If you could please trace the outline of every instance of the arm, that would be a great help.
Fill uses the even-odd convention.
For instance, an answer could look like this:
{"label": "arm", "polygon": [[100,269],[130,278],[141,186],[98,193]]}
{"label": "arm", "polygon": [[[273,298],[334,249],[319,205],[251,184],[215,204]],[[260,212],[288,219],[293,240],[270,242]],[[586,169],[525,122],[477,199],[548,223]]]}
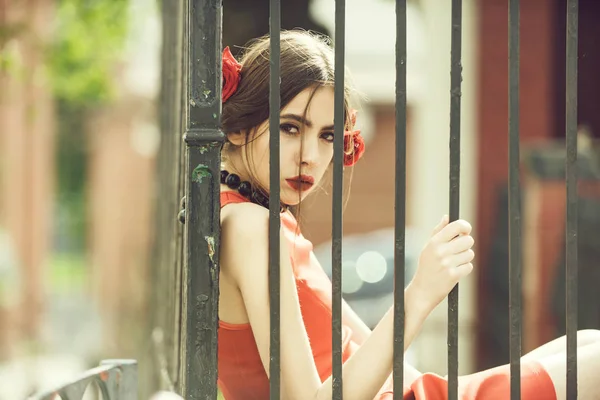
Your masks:
{"label": "arm", "polygon": [[[351,340],[360,346],[370,337],[372,331],[356,313],[346,301],[342,299],[342,315],[343,323],[351,329],[352,333]],[[404,364],[404,385],[408,386],[423,374],[405,361]],[[312,262],[320,267],[320,263],[313,253],[311,253]],[[406,302],[408,297],[415,297],[405,291],[405,300]],[[404,305],[408,308],[408,304]],[[425,321],[421,321],[422,324]]]}
{"label": "arm", "polygon": [[[359,394],[355,394],[357,399],[373,398],[380,389],[392,371],[393,353],[393,307],[391,307],[374,330],[369,334],[358,350],[344,365],[343,371],[344,387],[344,399],[347,395],[347,391],[354,395],[353,391],[364,390]],[[405,339],[404,352],[418,333],[423,323],[433,308],[427,302],[422,300],[421,293],[410,288],[405,289]],[[319,399],[331,399],[331,377],[323,385]],[[369,329],[362,321],[358,325],[364,335]],[[377,375],[378,381],[364,379],[370,374]],[[405,383],[411,377],[411,381],[417,378],[407,374],[408,368],[405,372]],[[351,384],[358,384],[358,388],[351,388]],[[357,315],[352,312],[356,319],[361,320]],[[353,374],[354,370],[358,373]]]}
{"label": "arm", "polygon": [[[367,340],[371,333],[371,330],[346,302],[346,301],[342,299],[342,315],[343,323],[352,329],[352,339],[356,344],[361,345]],[[315,255],[311,251],[310,255],[312,263],[319,266],[324,276],[329,279]]]}
{"label": "arm", "polygon": [[371,333],[371,330],[364,322],[348,304],[344,299],[342,302],[342,317],[343,321],[352,331],[352,340],[359,345],[361,345],[367,340]]}
{"label": "arm", "polygon": [[[240,289],[265,371],[269,374],[269,341],[270,333],[268,275],[268,211],[249,203],[239,205],[222,222],[221,267],[234,278]],[[295,282],[285,239],[281,237],[281,282],[280,291],[281,311],[281,374],[282,392],[286,399],[331,399],[331,378],[321,384],[301,315]],[[390,374],[392,366],[393,314],[390,310],[364,343],[343,367],[345,399],[362,399],[374,397]],[[406,292],[405,348],[416,335],[422,323],[435,304],[430,301],[432,296],[423,297],[424,291],[408,288]]]}
{"label": "arm", "polygon": [[[371,334],[371,330],[369,328],[348,304],[343,300],[342,311],[342,316],[344,323],[350,327],[352,331],[352,340],[359,345],[363,344]],[[404,364],[404,385],[408,386],[423,374],[413,366],[405,361]],[[405,290],[405,302],[407,300],[408,295]]]}

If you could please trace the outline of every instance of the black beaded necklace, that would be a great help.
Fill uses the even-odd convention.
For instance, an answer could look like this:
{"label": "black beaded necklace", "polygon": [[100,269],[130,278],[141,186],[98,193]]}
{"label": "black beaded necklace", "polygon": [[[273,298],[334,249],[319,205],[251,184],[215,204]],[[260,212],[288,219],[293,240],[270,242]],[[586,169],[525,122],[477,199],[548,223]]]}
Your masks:
{"label": "black beaded necklace", "polygon": [[[269,198],[265,193],[258,189],[253,188],[251,183],[247,181],[242,181],[238,174],[230,173],[226,170],[221,170],[221,183],[226,185],[231,189],[238,191],[241,195],[247,198],[251,201],[268,209],[269,207]],[[281,212],[287,211],[288,206],[282,203],[280,208]]]}

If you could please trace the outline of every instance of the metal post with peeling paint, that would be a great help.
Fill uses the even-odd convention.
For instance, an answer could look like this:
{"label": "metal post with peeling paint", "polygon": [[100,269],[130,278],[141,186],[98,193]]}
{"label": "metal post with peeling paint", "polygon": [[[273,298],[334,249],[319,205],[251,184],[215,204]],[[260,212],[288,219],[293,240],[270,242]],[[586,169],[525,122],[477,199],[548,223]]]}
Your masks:
{"label": "metal post with peeling paint", "polygon": [[221,100],[222,0],[186,1],[184,35],[184,122],[186,150],[185,262],[183,272],[181,359],[180,390],[185,399],[217,399],[217,351],[219,276],[218,262],[220,226],[220,152],[225,138],[220,130]]}

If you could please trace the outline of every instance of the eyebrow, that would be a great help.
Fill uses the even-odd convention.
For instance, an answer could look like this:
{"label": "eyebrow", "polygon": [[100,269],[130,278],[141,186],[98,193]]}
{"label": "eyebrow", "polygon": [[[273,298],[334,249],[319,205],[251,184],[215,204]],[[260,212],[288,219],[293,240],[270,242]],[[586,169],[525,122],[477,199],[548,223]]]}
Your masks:
{"label": "eyebrow", "polygon": [[[284,114],[279,116],[282,119],[291,119],[296,121],[310,128],[313,126],[312,122],[299,115],[295,114]],[[322,128],[325,129],[334,129],[334,125],[332,124],[324,127]]]}

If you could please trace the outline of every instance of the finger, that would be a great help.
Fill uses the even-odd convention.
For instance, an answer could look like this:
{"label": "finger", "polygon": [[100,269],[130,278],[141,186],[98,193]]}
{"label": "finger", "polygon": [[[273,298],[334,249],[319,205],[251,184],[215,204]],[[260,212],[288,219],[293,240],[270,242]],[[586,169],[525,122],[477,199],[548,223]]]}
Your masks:
{"label": "finger", "polygon": [[473,250],[469,249],[468,250],[447,257],[442,261],[442,265],[447,268],[455,268],[461,265],[471,262],[474,258],[474,254]]}
{"label": "finger", "polygon": [[441,245],[439,254],[443,257],[452,255],[460,253],[472,248],[474,244],[474,240],[472,236],[468,235],[462,235],[453,239],[449,242]]}
{"label": "finger", "polygon": [[464,220],[457,220],[448,224],[443,228],[435,235],[433,239],[439,243],[448,242],[457,236],[462,235],[470,235],[472,228],[471,224]]}
{"label": "finger", "polygon": [[433,230],[432,232],[432,236],[434,236],[440,232],[444,227],[448,225],[448,219],[449,221],[448,215],[443,215],[441,220],[438,224]]}
{"label": "finger", "polygon": [[465,277],[471,273],[473,269],[473,264],[469,262],[458,266],[458,267],[452,269],[451,271],[452,275],[457,281]]}

